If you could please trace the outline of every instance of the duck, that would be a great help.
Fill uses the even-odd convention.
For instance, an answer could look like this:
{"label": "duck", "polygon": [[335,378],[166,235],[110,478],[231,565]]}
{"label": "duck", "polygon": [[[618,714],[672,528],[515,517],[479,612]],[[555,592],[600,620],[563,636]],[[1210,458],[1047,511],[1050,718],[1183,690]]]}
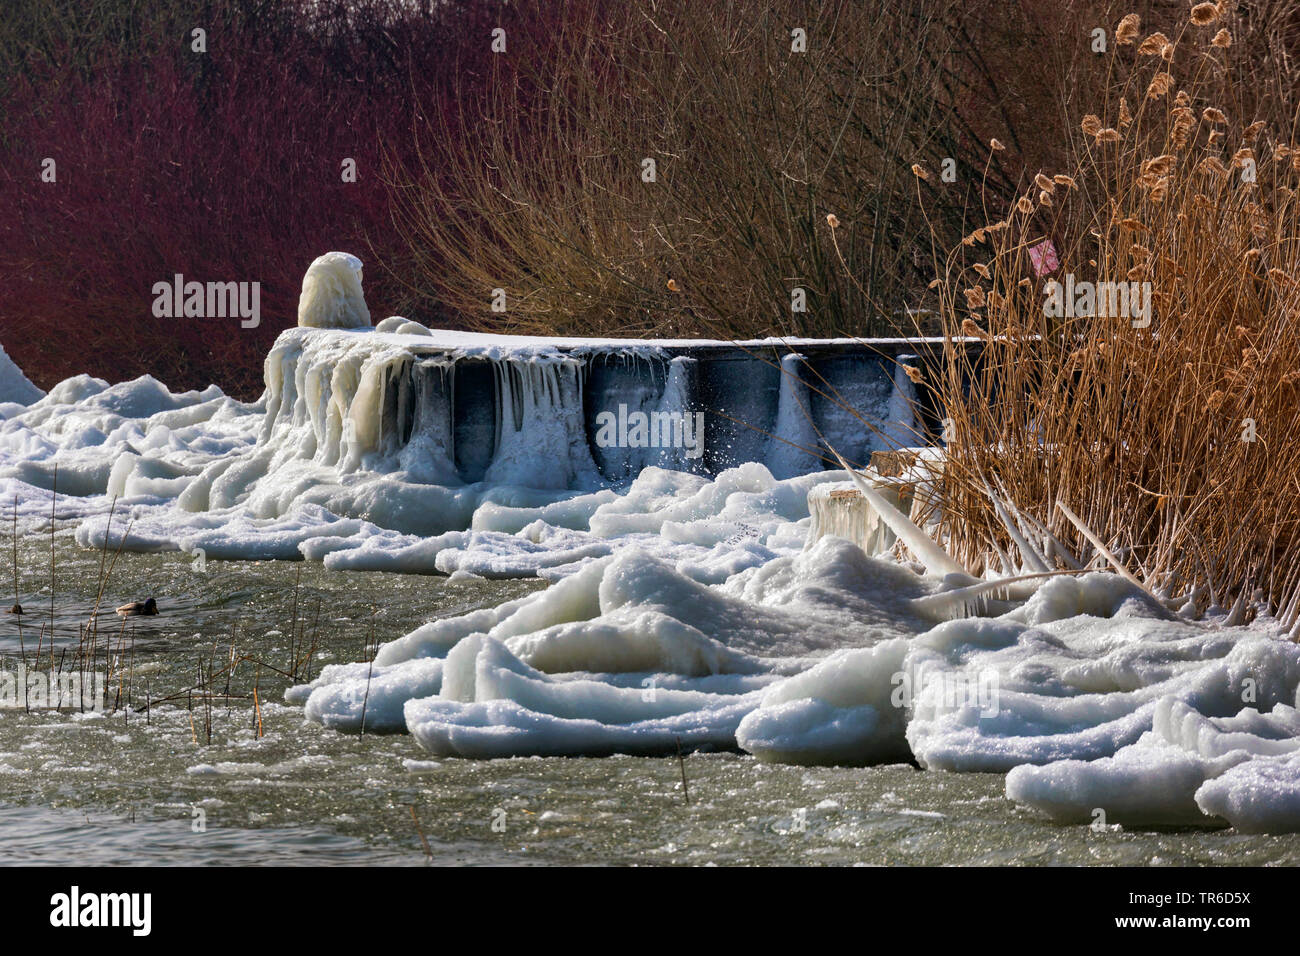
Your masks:
{"label": "duck", "polygon": [[116,613],[121,616],[153,615],[157,615],[159,612],[155,599],[150,597],[143,602],[137,601],[126,604],[116,608]]}
{"label": "duck", "polygon": [[17,615],[22,615],[26,613],[22,608],[21,604],[15,603],[6,613]]}

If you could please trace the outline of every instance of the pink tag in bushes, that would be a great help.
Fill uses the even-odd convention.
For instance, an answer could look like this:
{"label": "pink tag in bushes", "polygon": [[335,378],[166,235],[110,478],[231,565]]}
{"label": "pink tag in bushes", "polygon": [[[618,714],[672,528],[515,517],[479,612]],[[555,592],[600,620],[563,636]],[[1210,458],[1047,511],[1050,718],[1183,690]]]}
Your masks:
{"label": "pink tag in bushes", "polygon": [[1045,239],[1039,243],[1029,248],[1028,252],[1037,275],[1042,276],[1054,272],[1059,266],[1059,260],[1054,245],[1051,240]]}

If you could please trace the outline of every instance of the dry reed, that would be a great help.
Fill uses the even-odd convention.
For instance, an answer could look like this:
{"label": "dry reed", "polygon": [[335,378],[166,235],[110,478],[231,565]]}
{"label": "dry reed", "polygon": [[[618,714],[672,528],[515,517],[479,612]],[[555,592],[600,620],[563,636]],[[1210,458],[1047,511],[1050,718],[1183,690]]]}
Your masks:
{"label": "dry reed", "polygon": [[[924,376],[951,422],[941,487],[944,509],[940,533],[955,556],[973,572],[1008,573],[1046,563],[1065,568],[1077,554],[1087,561],[1109,551],[1120,568],[1173,605],[1209,606],[1263,599],[1292,626],[1300,593],[1300,265],[1300,149],[1289,131],[1229,111],[1208,97],[1224,87],[1231,68],[1215,29],[1186,23],[1173,37],[1151,33],[1123,47],[1108,98],[1080,120],[1081,140],[1069,174],[1044,175],[1002,216],[971,233],[984,254],[977,268],[952,255],[940,266],[937,289],[946,347]],[[1048,279],[1131,284],[1150,291],[1151,323],[1109,296],[1061,312],[1047,306]],[[1053,241],[1061,266],[1049,276],[1038,274],[1028,250],[1044,240]],[[976,358],[961,345],[971,335],[984,340]],[[1127,17],[1121,34],[1139,28]]]}

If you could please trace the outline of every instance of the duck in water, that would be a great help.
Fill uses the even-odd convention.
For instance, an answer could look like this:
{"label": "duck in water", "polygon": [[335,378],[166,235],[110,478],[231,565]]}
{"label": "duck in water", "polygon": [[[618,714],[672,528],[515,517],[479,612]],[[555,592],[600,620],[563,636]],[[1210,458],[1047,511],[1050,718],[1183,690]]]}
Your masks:
{"label": "duck in water", "polygon": [[129,616],[146,615],[157,615],[159,612],[154,598],[151,597],[142,602],[138,601],[132,602],[121,606],[116,609],[117,614],[124,617]]}

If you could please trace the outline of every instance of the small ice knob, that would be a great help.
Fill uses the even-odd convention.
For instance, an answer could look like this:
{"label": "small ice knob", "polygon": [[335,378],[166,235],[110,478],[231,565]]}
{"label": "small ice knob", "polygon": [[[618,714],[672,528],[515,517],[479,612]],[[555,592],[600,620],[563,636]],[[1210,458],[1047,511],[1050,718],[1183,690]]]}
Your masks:
{"label": "small ice knob", "polygon": [[362,261],[356,257],[345,252],[331,251],[315,259],[304,276],[298,309],[298,325],[302,327],[346,329],[371,327],[370,315],[362,290]]}

